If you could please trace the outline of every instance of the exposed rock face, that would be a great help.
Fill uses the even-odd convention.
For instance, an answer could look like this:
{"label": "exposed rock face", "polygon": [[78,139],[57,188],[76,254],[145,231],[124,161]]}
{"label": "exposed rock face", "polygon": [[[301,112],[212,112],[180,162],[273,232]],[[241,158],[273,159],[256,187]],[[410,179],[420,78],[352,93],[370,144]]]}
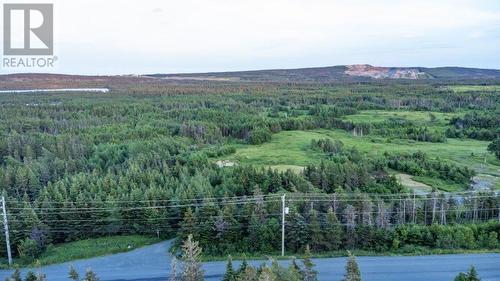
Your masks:
{"label": "exposed rock face", "polygon": [[417,68],[410,68],[388,67],[377,67],[366,64],[362,64],[358,65],[346,65],[345,75],[368,77],[376,79],[382,79],[386,78],[395,79],[421,79],[432,78],[432,76],[422,71]]}

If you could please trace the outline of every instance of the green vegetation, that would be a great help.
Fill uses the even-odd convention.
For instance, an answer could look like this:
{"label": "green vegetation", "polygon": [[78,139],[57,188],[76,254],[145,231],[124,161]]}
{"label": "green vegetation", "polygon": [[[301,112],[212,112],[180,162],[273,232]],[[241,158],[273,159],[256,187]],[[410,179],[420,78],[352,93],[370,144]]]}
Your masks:
{"label": "green vegetation", "polygon": [[[208,256],[235,253],[264,253],[277,251],[281,207],[280,196],[286,193],[290,210],[287,248],[292,252],[302,252],[309,243],[313,255],[343,249],[357,249],[380,252],[407,247],[485,249],[491,246],[499,228],[483,229],[481,223],[498,218],[498,195],[489,191],[488,186],[498,187],[500,160],[486,150],[497,127],[499,94],[491,91],[453,91],[445,87],[456,85],[444,81],[438,85],[424,82],[398,81],[326,84],[312,83],[251,83],[224,81],[166,81],[150,78],[141,83],[114,84],[110,93],[60,93],[2,94],[0,101],[0,189],[6,198],[13,254],[29,263],[37,258],[45,262],[57,262],[45,255],[65,243],[110,236],[137,235],[160,238],[179,237],[178,242],[192,234]],[[419,241],[405,241],[396,231],[412,223],[422,232],[440,236],[436,225],[444,227],[444,241],[450,231],[461,233],[461,227],[467,228],[468,241],[453,237],[461,245],[437,244],[424,237]],[[451,194],[422,192],[412,198],[410,189],[400,184],[395,176],[402,174],[432,186],[435,190],[468,191],[473,183],[485,189],[482,193]],[[52,254],[72,258],[70,250]],[[102,246],[102,255],[114,250]],[[344,236],[340,241],[332,233]]]}
{"label": "green vegetation", "polygon": [[460,272],[454,280],[457,281],[478,281],[482,280],[480,279],[476,270],[474,266],[471,266],[470,270],[466,273]]}
{"label": "green vegetation", "polygon": [[[5,279],[7,281],[42,281],[46,280],[46,276],[41,269],[38,269],[36,274],[32,271],[28,271],[24,279],[22,279],[21,273],[19,269],[16,269],[11,276]],[[82,281],[98,281],[100,280],[94,272],[89,267],[84,274]],[[68,274],[68,279],[74,281],[80,281],[80,276],[73,266],[70,267]]]}
{"label": "green vegetation", "polygon": [[453,112],[439,112],[417,111],[413,111],[399,110],[395,111],[377,110],[366,110],[353,115],[348,115],[342,118],[355,123],[381,123],[385,122],[390,119],[396,119],[410,121],[420,125],[426,125],[443,126],[447,125],[452,118],[461,115],[461,113]]}
{"label": "green vegetation", "polygon": [[411,178],[415,181],[435,188],[441,190],[448,192],[458,192],[463,190],[464,189],[463,185],[456,183],[450,182],[439,178],[424,176],[412,176]]}
{"label": "green vegetation", "polygon": [[309,131],[287,131],[274,134],[270,142],[257,146],[251,146],[243,145],[237,146],[237,150],[235,154],[225,157],[225,159],[234,159],[247,164],[272,166],[273,165],[297,165],[302,166],[313,163],[317,163],[320,158],[320,153],[312,151],[309,147],[311,140],[327,138],[342,141],[346,147],[355,147],[359,150],[374,156],[381,155],[385,152],[396,153],[411,153],[421,151],[433,156],[459,164],[467,163],[480,164],[484,162],[484,156],[491,157],[487,151],[488,142],[472,140],[461,140],[449,139],[447,143],[428,144],[417,142],[401,140],[388,140],[384,138],[375,136],[355,137],[348,133],[340,130],[328,130],[320,129]]}
{"label": "green vegetation", "polygon": [[446,87],[452,90],[452,91],[460,93],[467,92],[496,92],[500,91],[500,86],[496,85],[454,85],[452,86],[451,86]]}
{"label": "green vegetation", "polygon": [[[43,265],[66,262],[79,259],[83,259],[116,253],[129,251],[147,245],[161,241],[157,238],[135,235],[128,235],[126,236],[113,236],[82,240],[61,244],[55,246],[49,245],[45,251],[38,256],[37,260]],[[15,261],[15,263],[22,266],[32,265],[32,259],[19,259]]]}
{"label": "green vegetation", "polygon": [[489,151],[494,154],[496,158],[500,160],[500,138],[496,138],[492,143],[488,145],[488,151]]}
{"label": "green vegetation", "polygon": [[346,266],[346,272],[343,280],[341,281],[361,281],[361,275],[359,267],[356,261],[354,256],[349,251],[348,253],[348,260]]}
{"label": "green vegetation", "polygon": [[[470,167],[481,173],[493,175],[494,184],[500,182],[500,172],[493,156],[487,152],[488,142],[466,139],[450,139],[445,143],[436,143],[430,144],[405,140],[394,140],[376,136],[353,137],[350,133],[340,130],[331,130],[320,129],[308,131],[287,131],[274,134],[270,141],[261,145],[237,145],[236,153],[222,157],[225,159],[233,160],[239,163],[276,168],[283,171],[285,167],[293,166],[295,171],[300,171],[302,167],[312,164],[317,164],[326,158],[323,153],[313,150],[310,146],[311,140],[328,139],[335,141],[341,141],[345,147],[353,147],[367,154],[371,157],[380,157],[386,152],[393,154],[424,152],[430,157],[440,159],[456,165]],[[456,191],[463,190],[465,186],[443,181],[437,178],[421,177],[413,177],[414,180],[422,182],[445,191]],[[485,165],[485,159],[489,160]]]}

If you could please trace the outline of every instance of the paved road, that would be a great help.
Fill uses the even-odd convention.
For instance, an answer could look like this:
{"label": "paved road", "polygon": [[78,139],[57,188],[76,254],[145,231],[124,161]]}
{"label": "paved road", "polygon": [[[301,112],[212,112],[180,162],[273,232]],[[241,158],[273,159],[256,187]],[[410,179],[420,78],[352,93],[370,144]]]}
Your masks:
{"label": "paved road", "polygon": [[[406,257],[358,257],[364,281],[451,281],[461,271],[465,271],[472,263],[476,266],[481,276],[483,281],[500,281],[500,254],[473,254],[469,255],[445,255]],[[170,264],[170,257],[167,253],[170,242],[165,242],[137,249],[130,252],[43,267],[43,271],[47,276],[48,281],[68,281],[67,274],[70,263],[82,273],[90,266],[98,275],[102,281],[146,281],[167,280]],[[345,258],[314,259],[320,280],[341,280],[344,272]],[[225,268],[225,262],[209,262],[204,264],[206,280],[220,280]],[[2,270],[0,274],[0,281],[10,275],[10,271]],[[251,264],[257,265],[263,261],[252,261]],[[281,263],[288,264],[287,260]],[[236,267],[239,262],[235,262]]]}

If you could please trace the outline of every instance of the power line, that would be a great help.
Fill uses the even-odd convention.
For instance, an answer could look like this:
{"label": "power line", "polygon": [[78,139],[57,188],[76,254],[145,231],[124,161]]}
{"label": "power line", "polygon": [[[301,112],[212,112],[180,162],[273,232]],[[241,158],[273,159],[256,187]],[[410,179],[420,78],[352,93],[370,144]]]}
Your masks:
{"label": "power line", "polygon": [[[203,203],[180,204],[176,205],[165,205],[149,206],[127,207],[121,207],[117,206],[115,207],[73,207],[55,207],[41,208],[35,207],[9,208],[9,210],[65,210],[76,211],[74,210],[83,211],[108,211],[115,210],[128,211],[133,210],[154,209],[171,208],[194,207],[201,207],[213,205],[220,206],[233,205],[244,204],[257,203],[257,200],[241,200],[243,201],[226,202],[222,202],[219,204],[214,204],[213,202]],[[278,202],[281,200],[278,199],[274,200],[269,200],[263,202],[266,203]]]}
{"label": "power line", "polygon": [[[97,198],[87,198],[93,200],[98,200],[99,203],[134,203],[163,202],[167,202],[200,201],[221,201],[228,200],[230,201],[236,199],[236,200],[241,199],[253,199],[278,198],[282,195],[276,194],[266,194],[268,195],[250,196],[243,196],[221,197],[209,197],[191,198],[179,199],[181,198],[163,199],[159,199],[137,200],[100,200]],[[36,202],[34,203],[47,203],[62,204],[60,203],[67,204],[84,204],[88,202],[70,201],[48,201],[45,200]],[[8,203],[16,203],[23,204],[23,202],[18,202],[12,201]]]}
{"label": "power line", "polygon": [[[30,210],[34,209],[39,210],[103,210],[121,209],[123,210],[132,209],[145,209],[168,208],[193,207],[207,206],[212,204],[224,206],[224,205],[239,204],[256,203],[263,199],[263,203],[276,202],[280,201],[278,195],[273,196],[267,196],[272,200],[267,200],[261,197],[233,197],[237,199],[215,202],[210,201],[204,202],[203,198],[197,199],[191,199],[200,201],[199,203],[177,204],[128,207],[123,206],[103,207],[45,207],[12,207],[8,210]],[[292,199],[286,199],[290,202],[358,202],[365,199],[363,198],[347,198],[347,196],[337,197],[332,197],[332,195],[324,195],[320,198],[308,197],[308,194],[296,195],[289,194]],[[500,197],[496,197],[491,195],[477,195],[473,196],[456,198],[439,196],[440,197],[422,197],[422,196],[410,198],[396,198],[380,199],[385,202],[408,200],[424,201],[435,200],[443,200],[456,199],[467,200],[484,198],[495,199],[500,199]],[[368,198],[370,200],[376,200],[381,198]],[[104,201],[100,201],[99,204],[104,204]],[[300,195],[300,199],[295,199]]]}
{"label": "power line", "polygon": [[[287,193],[288,197],[313,198],[317,197],[324,198],[335,198],[335,200],[341,200],[346,197],[362,198],[362,196],[367,196],[377,198],[396,197],[400,198],[405,197],[417,196],[421,198],[430,195],[439,195],[447,197],[461,196],[472,195],[476,198],[484,197],[499,196],[498,192],[488,191],[463,191],[461,192],[454,192],[450,193],[444,192],[430,192],[426,194],[406,193],[394,193],[390,194],[370,193],[334,193],[330,194],[320,193]],[[131,200],[99,200],[99,198],[88,198],[95,202],[105,204],[108,203],[147,203],[170,202],[186,202],[221,201],[254,200],[264,200],[267,198],[271,198],[276,199],[282,196],[279,194],[266,194],[268,195],[250,196],[215,197],[188,198],[182,199],[178,198],[166,199]],[[77,205],[82,204],[87,204],[90,202],[68,201],[50,201],[42,200],[44,201],[33,202],[40,204],[46,203],[51,204],[73,204]],[[9,204],[17,203],[18,204],[23,204],[23,202],[10,201]],[[493,194],[483,194],[488,192]]]}

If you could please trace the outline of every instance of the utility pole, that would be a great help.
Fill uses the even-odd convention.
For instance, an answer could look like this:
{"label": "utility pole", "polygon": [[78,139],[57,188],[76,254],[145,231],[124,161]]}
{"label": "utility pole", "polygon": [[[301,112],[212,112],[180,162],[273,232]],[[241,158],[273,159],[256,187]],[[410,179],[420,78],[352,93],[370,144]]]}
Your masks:
{"label": "utility pole", "polygon": [[282,202],[282,246],[281,244],[282,248],[281,255],[284,256],[285,254],[285,214],[288,213],[288,208],[285,207],[285,194],[283,194],[281,198]]}
{"label": "utility pole", "polygon": [[8,259],[9,266],[12,266],[12,260],[10,244],[9,233],[8,225],[6,208],[5,203],[5,199],[3,195],[1,199],[2,203],[3,219],[3,220],[5,232],[6,245],[7,249]]}

